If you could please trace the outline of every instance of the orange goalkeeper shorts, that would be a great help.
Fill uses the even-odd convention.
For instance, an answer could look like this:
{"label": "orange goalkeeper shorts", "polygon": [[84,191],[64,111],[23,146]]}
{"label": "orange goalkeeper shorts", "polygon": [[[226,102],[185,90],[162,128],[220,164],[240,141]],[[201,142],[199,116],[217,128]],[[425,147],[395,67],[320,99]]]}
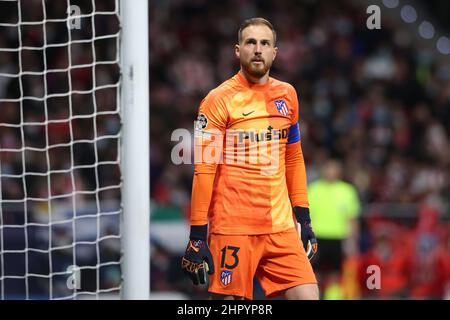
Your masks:
{"label": "orange goalkeeper shorts", "polygon": [[243,297],[247,299],[253,299],[253,280],[256,275],[267,297],[271,298],[279,295],[289,288],[304,284],[316,284],[317,281],[296,229],[290,229],[279,233],[259,235],[231,235],[211,234],[209,240],[210,249],[214,260],[215,273],[209,277],[209,292],[219,294]]}

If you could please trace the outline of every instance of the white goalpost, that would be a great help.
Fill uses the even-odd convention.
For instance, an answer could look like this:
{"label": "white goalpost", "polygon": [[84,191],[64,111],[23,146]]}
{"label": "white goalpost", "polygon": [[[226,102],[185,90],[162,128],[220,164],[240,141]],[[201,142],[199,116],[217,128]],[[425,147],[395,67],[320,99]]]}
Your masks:
{"label": "white goalpost", "polygon": [[0,0],[0,299],[99,299],[117,297],[128,299],[148,299],[150,294],[149,191],[149,99],[148,50],[148,5],[146,0]]}
{"label": "white goalpost", "polygon": [[123,269],[124,284],[123,289],[123,298],[128,299],[148,299],[150,292],[150,252],[149,224],[150,218],[149,167],[149,101],[148,8],[147,0],[122,0],[122,39],[121,43],[122,53],[122,75],[123,79],[122,101],[124,117],[123,128],[123,149],[124,153],[123,162],[123,197],[124,209],[123,240],[123,254],[124,258]]}

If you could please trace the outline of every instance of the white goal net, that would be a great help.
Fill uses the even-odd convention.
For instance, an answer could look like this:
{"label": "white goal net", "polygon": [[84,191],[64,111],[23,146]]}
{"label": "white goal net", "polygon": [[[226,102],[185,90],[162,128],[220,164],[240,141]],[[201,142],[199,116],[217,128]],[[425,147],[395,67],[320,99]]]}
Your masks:
{"label": "white goal net", "polygon": [[120,240],[121,196],[120,143],[121,125],[119,90],[120,81],[119,50],[120,25],[118,0],[0,0],[0,299],[75,299],[87,297],[97,298],[104,293],[117,293],[122,285]]}

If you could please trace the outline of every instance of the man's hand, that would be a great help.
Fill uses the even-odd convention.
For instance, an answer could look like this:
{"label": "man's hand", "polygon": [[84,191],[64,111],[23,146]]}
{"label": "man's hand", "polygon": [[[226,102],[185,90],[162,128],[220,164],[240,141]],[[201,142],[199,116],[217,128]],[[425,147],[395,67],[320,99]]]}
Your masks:
{"label": "man's hand", "polygon": [[318,250],[318,245],[317,240],[314,233],[312,229],[310,216],[309,212],[309,208],[298,207],[294,207],[295,216],[300,226],[301,238],[304,248],[309,260],[311,260]]}
{"label": "man's hand", "polygon": [[203,284],[207,284],[207,274],[214,274],[214,265],[211,253],[206,241],[207,227],[206,225],[204,226],[192,226],[190,239],[186,249],[184,257],[182,259],[182,269],[189,277],[193,282],[194,285]]}

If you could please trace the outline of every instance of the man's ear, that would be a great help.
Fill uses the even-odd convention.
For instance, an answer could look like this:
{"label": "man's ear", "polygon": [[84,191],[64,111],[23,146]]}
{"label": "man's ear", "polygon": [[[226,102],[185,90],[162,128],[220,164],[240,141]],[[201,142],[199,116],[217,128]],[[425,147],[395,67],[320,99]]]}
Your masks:
{"label": "man's ear", "polygon": [[239,44],[236,44],[235,47],[235,54],[236,58],[238,58],[239,60],[240,56],[240,48]]}
{"label": "man's ear", "polygon": [[274,47],[274,52],[273,61],[274,61],[277,54],[278,48],[276,47]]}

